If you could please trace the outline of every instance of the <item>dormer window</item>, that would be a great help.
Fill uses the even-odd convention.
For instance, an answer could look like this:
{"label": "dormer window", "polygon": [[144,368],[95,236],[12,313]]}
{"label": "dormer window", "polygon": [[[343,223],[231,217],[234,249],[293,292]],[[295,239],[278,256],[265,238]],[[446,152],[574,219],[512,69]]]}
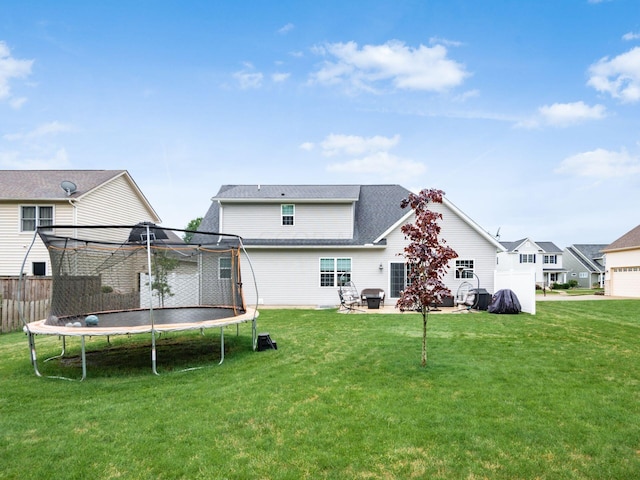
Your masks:
{"label": "dormer window", "polygon": [[295,206],[292,204],[282,204],[281,207],[281,219],[282,217],[281,224],[284,226],[294,225],[294,220]]}

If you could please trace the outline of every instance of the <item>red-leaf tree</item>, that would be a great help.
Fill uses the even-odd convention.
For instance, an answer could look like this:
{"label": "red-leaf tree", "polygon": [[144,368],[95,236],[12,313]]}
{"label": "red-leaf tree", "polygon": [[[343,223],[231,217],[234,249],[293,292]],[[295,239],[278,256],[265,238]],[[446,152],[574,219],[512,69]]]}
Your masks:
{"label": "red-leaf tree", "polygon": [[443,297],[451,295],[451,291],[447,288],[442,280],[448,269],[449,261],[457,257],[457,253],[450,247],[446,245],[446,241],[439,238],[441,228],[437,221],[442,220],[442,214],[429,210],[429,203],[442,203],[444,192],[437,189],[425,189],[417,194],[412,193],[400,203],[402,208],[411,207],[415,214],[415,223],[402,226],[401,231],[409,243],[404,249],[403,255],[406,259],[407,269],[407,286],[401,293],[396,305],[401,311],[410,310],[422,313],[423,323],[422,354],[422,367],[427,364],[427,343],[426,339],[429,308],[442,302]]}

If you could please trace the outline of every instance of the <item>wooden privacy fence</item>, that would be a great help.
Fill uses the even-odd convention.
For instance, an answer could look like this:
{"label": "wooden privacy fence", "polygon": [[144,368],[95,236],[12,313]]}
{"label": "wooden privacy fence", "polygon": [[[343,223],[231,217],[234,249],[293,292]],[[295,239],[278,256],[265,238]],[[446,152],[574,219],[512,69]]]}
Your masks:
{"label": "wooden privacy fence", "polygon": [[0,316],[1,322],[0,333],[8,333],[14,331],[18,331],[22,329],[23,325],[19,315],[20,304],[22,304],[23,314],[26,322],[29,322],[46,318],[48,314],[50,306],[50,299],[26,301],[21,302],[17,300],[7,299],[3,299],[0,305]]}
{"label": "wooden privacy fence", "polygon": [[51,277],[26,277],[20,284],[20,277],[13,276],[9,277],[0,277],[0,333],[6,333],[20,330],[23,326],[19,315],[20,303],[21,303],[25,320],[28,322],[46,318],[49,312],[51,293]]}

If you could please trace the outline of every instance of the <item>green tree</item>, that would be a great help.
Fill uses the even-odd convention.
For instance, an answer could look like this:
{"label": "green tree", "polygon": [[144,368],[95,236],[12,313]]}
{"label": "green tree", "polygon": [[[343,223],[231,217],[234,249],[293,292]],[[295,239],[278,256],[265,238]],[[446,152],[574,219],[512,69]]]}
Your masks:
{"label": "green tree", "polygon": [[177,258],[173,258],[167,255],[166,251],[162,250],[153,252],[152,265],[153,277],[151,287],[157,297],[159,298],[161,307],[165,307],[165,297],[172,296],[174,295],[168,282],[168,278],[169,272],[173,270],[177,267],[179,262]]}
{"label": "green tree", "polygon": [[203,217],[198,217],[190,221],[185,229],[188,232],[185,232],[183,236],[183,241],[184,239],[185,243],[189,243],[191,240],[194,234],[193,232],[198,230],[199,227],[203,219]]}
{"label": "green tree", "polygon": [[442,214],[429,210],[429,203],[442,203],[444,192],[436,189],[425,189],[416,195],[412,193],[400,203],[402,208],[411,207],[415,214],[415,223],[402,226],[401,231],[409,243],[404,249],[404,255],[408,267],[407,286],[401,293],[396,305],[402,311],[408,310],[421,312],[423,321],[421,365],[425,366],[427,362],[427,324],[430,305],[441,303],[444,296],[451,295],[450,290],[445,285],[442,279],[448,269],[448,262],[457,257],[457,253],[450,247],[446,245],[446,241],[439,238],[441,228],[437,221],[442,220]]}

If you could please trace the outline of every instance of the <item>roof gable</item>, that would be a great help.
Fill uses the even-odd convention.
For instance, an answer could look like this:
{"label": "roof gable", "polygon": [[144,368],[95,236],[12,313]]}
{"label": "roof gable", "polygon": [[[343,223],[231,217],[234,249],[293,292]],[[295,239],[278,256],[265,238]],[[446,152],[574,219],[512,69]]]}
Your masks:
{"label": "roof gable", "polygon": [[544,253],[560,253],[563,251],[552,242],[535,242],[528,238],[524,238],[516,241],[501,241],[500,244],[505,248],[507,252],[515,252],[519,250],[525,242],[529,242],[538,250]]}
{"label": "roof gable", "polygon": [[640,225],[639,225],[633,229],[622,236],[607,246],[602,251],[607,252],[618,250],[632,249],[640,248]]}
{"label": "roof gable", "polygon": [[586,267],[593,271],[605,271],[601,261],[603,257],[602,249],[606,247],[606,245],[600,244],[574,244],[566,248],[566,252],[573,256],[576,260]]}
{"label": "roof gable", "polygon": [[[51,201],[60,200],[65,200],[69,198],[79,198],[103,184],[121,175],[126,174],[126,170],[0,170],[0,200],[47,200]],[[61,186],[63,181],[73,182],[77,187],[76,191],[69,195]]]}

